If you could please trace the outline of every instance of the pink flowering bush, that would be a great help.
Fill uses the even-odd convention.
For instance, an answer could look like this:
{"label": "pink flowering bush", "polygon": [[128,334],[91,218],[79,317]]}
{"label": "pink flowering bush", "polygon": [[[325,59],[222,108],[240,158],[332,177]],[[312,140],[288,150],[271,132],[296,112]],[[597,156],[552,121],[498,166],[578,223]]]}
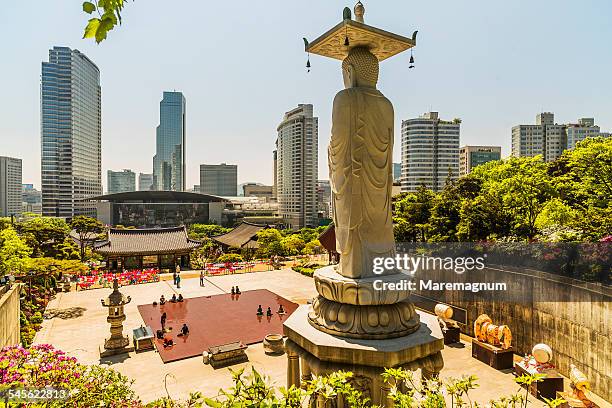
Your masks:
{"label": "pink flowering bush", "polygon": [[70,391],[70,397],[64,400],[46,401],[43,406],[54,407],[91,407],[95,406],[112,407],[141,407],[142,405],[131,387],[133,381],[112,369],[94,365],[89,366],[78,363],[74,357],[69,357],[63,351],[55,349],[52,345],[42,344],[25,348],[18,346],[10,346],[0,349],[0,388],[9,387],[15,388],[30,387],[40,388],[45,387],[63,388]]}

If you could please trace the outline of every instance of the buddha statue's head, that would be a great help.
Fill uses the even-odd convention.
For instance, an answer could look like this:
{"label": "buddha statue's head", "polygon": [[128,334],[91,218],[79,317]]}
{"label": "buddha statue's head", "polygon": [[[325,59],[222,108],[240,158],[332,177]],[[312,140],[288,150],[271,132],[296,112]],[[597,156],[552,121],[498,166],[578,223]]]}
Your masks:
{"label": "buddha statue's head", "polygon": [[366,47],[355,47],[349,51],[349,55],[342,61],[342,67],[344,83],[346,88],[359,87],[365,87],[376,88],[379,72],[379,61]]}

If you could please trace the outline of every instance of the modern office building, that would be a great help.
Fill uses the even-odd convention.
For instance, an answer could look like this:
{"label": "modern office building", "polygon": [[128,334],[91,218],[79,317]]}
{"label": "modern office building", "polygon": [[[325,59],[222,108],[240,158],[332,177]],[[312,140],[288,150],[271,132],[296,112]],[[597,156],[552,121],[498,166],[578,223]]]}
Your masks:
{"label": "modern office building", "polygon": [[138,180],[138,191],[149,191],[154,190],[154,178],[152,173],[139,173]]}
{"label": "modern office building", "polygon": [[402,166],[401,192],[413,192],[423,185],[434,191],[442,190],[448,178],[454,179],[458,177],[459,171],[459,149],[460,127],[461,122],[458,118],[451,121],[441,120],[437,112],[428,112],[418,118],[402,120],[401,133],[402,144],[401,148]]}
{"label": "modern office building", "polygon": [[123,171],[116,171],[108,170],[107,175],[107,186],[108,194],[136,191],[136,176],[134,172],[128,169],[124,169]]}
{"label": "modern office building", "polygon": [[298,107],[286,112],[277,129],[278,134],[276,142],[276,184],[276,194],[279,205],[279,214],[283,219],[285,224],[295,229],[318,226],[317,209],[318,144],[318,118],[313,116],[313,104],[300,104]]}
{"label": "modern office building", "polygon": [[273,187],[260,184],[256,183],[247,183],[242,185],[243,191],[243,197],[257,197],[264,198],[269,201],[273,199]]}
{"label": "modern office building", "polygon": [[501,159],[501,146],[473,146],[467,145],[460,148],[459,163],[459,175],[463,176],[470,173],[473,168],[479,165],[492,161],[496,161]]}
{"label": "modern office building", "polygon": [[332,218],[331,185],[329,180],[317,180],[317,206],[318,218],[322,220],[326,219],[328,220]]}
{"label": "modern office building", "polygon": [[0,216],[4,217],[17,216],[22,213],[22,159],[0,156]]}
{"label": "modern office building", "polygon": [[160,103],[160,123],[156,130],[156,153],[153,159],[153,169],[155,190],[164,191],[186,191],[185,168],[186,114],[186,102],[185,98],[181,92],[164,92],[162,101]]}
{"label": "modern office building", "polygon": [[208,194],[222,196],[233,197],[237,196],[237,165],[230,165],[223,163],[218,165],[206,164],[200,164],[200,176],[199,193]]}
{"label": "modern office building", "polygon": [[42,195],[40,191],[35,188],[33,184],[22,184],[22,212],[26,212],[41,215],[42,213]]}
{"label": "modern office building", "polygon": [[578,142],[588,137],[603,136],[607,134],[601,132],[599,126],[595,125],[594,118],[580,118],[576,124],[556,124],[554,121],[554,114],[549,112],[544,112],[536,116],[536,125],[517,125],[512,128],[512,155],[518,157],[532,157],[537,155],[541,155],[545,161],[553,161],[558,158],[562,154],[564,150],[574,148]]}
{"label": "modern office building", "polygon": [[101,99],[100,72],[97,66],[81,52],[65,47],[55,47],[49,51],[49,62],[42,62],[41,93],[41,158],[42,200],[43,214],[47,216],[70,217],[77,215],[86,215],[95,216],[95,206],[85,199],[102,194],[101,143]]}
{"label": "modern office building", "polygon": [[97,218],[102,222],[110,226],[120,225],[140,228],[163,227],[171,227],[196,223],[214,223],[226,225],[223,218],[227,200],[221,197],[189,192],[161,191],[138,191],[103,195],[95,197],[90,200],[97,208]]}
{"label": "modern office building", "polygon": [[394,182],[399,182],[401,179],[401,163],[393,163],[393,178]]}

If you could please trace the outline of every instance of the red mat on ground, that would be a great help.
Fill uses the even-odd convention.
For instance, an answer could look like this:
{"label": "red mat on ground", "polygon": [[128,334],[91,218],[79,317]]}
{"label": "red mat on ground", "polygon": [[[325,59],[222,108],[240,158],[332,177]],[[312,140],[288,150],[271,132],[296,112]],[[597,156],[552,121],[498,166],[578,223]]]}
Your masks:
{"label": "red mat on ground", "polygon": [[[161,328],[161,316],[164,311],[167,315],[166,328],[172,328],[171,334],[175,344],[171,347],[164,348],[162,340],[156,339],[155,344],[164,363],[201,355],[205,351],[211,346],[220,345],[240,340],[245,344],[254,344],[262,341],[265,335],[273,333],[283,333],[283,322],[297,309],[298,305],[283,298],[268,290],[245,291],[238,295],[225,294],[193,298],[187,298],[182,302],[172,303],[168,301],[163,305],[139,305],[138,309],[146,325],[150,325],[154,333]],[[177,336],[184,322],[188,324],[189,330],[188,336],[181,337]],[[262,305],[264,316],[256,316],[258,305]],[[286,312],[283,316],[276,313],[281,304]],[[269,318],[264,314],[269,306],[274,314]]]}

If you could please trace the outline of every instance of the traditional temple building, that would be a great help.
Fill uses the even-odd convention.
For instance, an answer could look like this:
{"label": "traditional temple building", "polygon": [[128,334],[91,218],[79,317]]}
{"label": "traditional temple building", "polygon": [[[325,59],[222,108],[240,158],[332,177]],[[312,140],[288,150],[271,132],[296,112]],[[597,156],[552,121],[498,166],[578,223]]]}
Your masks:
{"label": "traditional temple building", "polygon": [[109,229],[107,240],[95,245],[94,251],[105,257],[107,268],[112,271],[127,269],[157,268],[161,271],[165,269],[174,271],[177,266],[184,268],[189,266],[190,255],[191,251],[201,246],[201,242],[189,238],[185,226],[180,227],[145,229]]}
{"label": "traditional temple building", "polygon": [[266,225],[261,225],[247,222],[243,222],[228,233],[212,237],[211,238],[225,247],[242,248],[250,248],[254,249],[258,248],[257,237],[258,232],[269,227]]}

